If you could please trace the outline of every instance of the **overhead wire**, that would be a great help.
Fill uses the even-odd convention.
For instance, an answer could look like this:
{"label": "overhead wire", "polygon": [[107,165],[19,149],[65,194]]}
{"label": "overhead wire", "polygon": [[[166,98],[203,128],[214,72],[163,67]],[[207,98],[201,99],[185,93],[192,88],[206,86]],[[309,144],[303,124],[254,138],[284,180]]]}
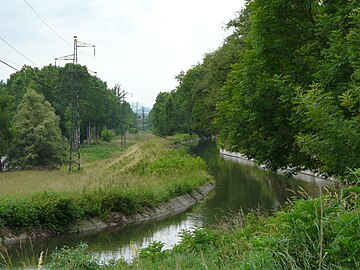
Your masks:
{"label": "overhead wire", "polygon": [[15,65],[21,66],[23,65],[9,60],[2,57],[0,57],[0,59],[7,62]]}
{"label": "overhead wire", "polygon": [[6,44],[14,50],[23,57],[37,67],[39,67],[36,63],[31,60],[18,50],[12,45],[8,42],[2,37],[0,35],[0,39]]}
{"label": "overhead wire", "polygon": [[[46,26],[57,36],[67,44],[71,47],[74,45],[69,42],[61,35],[54,29],[55,25],[51,23],[43,16],[33,7],[30,4],[27,0],[23,0],[24,2],[31,10]],[[95,56],[84,52],[80,50],[77,51],[82,54],[90,57],[94,57],[95,61],[95,62],[99,73],[100,69],[97,60]],[[54,27],[50,26],[53,25]]]}
{"label": "overhead wire", "polygon": [[25,3],[35,14],[51,31],[66,43],[71,47],[72,47],[72,44],[70,43],[64,38],[52,27],[51,27],[50,23],[34,9],[26,0],[23,0]]}
{"label": "overhead wire", "polygon": [[[49,85],[45,83],[41,80],[27,73],[26,72],[26,76],[31,79],[43,86],[47,87],[47,88],[56,92],[59,93],[59,90],[55,89],[54,87],[50,86]],[[16,71],[21,71],[17,68],[16,68],[8,63],[0,59],[0,62],[9,67],[15,70]],[[69,96],[68,98],[70,99]]]}
{"label": "overhead wire", "polygon": [[17,71],[18,71],[20,70],[16,68],[6,62],[1,59],[0,58],[0,62],[9,67]]}

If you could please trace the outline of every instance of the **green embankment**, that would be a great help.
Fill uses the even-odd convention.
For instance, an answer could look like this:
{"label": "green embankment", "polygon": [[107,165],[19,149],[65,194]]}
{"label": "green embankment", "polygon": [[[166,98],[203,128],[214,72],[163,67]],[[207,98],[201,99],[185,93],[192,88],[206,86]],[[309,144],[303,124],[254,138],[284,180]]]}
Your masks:
{"label": "green embankment", "polygon": [[253,213],[246,215],[238,213],[219,223],[215,229],[197,229],[193,232],[185,230],[182,234],[182,242],[172,250],[162,251],[163,244],[158,242],[152,243],[149,247],[139,251],[139,256],[130,264],[121,260],[112,262],[107,266],[92,258],[84,245],[72,249],[64,248],[52,254],[50,269],[69,269],[70,265],[76,267],[70,269],[105,269],[109,270],[134,269],[267,269],[360,269],[359,255],[360,251],[360,187],[348,187],[327,194],[314,199],[310,198],[298,200],[289,204],[282,210],[270,217],[266,217],[258,213]]}
{"label": "green embankment", "polygon": [[33,171],[11,172],[0,174],[0,238],[7,234],[9,228],[13,233],[35,229],[49,229],[55,232],[61,232],[65,231],[78,220],[96,216],[104,218],[112,211],[117,211],[129,216],[148,208],[153,208],[158,204],[167,201],[171,198],[189,192],[212,179],[206,172],[206,165],[202,159],[189,156],[184,149],[173,149],[169,146],[170,142],[163,139],[152,138],[146,141],[135,144],[125,150],[120,150],[112,144],[106,144],[102,146],[88,146],[83,149],[84,164],[82,172],[78,174],[68,174],[65,167],[57,171]]}

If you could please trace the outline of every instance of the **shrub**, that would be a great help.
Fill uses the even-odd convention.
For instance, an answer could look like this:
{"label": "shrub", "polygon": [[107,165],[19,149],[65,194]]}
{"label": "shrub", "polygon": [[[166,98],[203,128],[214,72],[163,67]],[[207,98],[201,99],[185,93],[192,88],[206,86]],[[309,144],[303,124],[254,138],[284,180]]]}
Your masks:
{"label": "shrub", "polygon": [[192,231],[188,230],[183,230],[180,234],[182,240],[179,244],[175,246],[174,250],[177,252],[182,252],[203,251],[210,248],[219,247],[219,235],[214,231],[202,228],[196,228]]}
{"label": "shrub", "polygon": [[140,253],[139,255],[140,259],[149,259],[154,262],[160,259],[165,257],[166,253],[166,251],[162,251],[164,245],[165,244],[159,241],[153,241],[148,247],[141,249]]}
{"label": "shrub", "polygon": [[145,173],[158,173],[158,174],[176,171],[177,170],[184,170],[188,171],[205,170],[206,168],[206,163],[199,157],[192,157],[187,154],[179,151],[174,150],[152,162],[145,170]]}
{"label": "shrub", "polygon": [[44,192],[42,193],[36,194],[30,197],[21,198],[3,199],[0,200],[0,226],[17,230],[39,226],[45,227],[56,232],[61,232],[67,229],[70,224],[83,216],[83,212],[81,208],[79,208],[71,197],[56,193],[48,193]]}
{"label": "shrub", "polygon": [[136,128],[130,128],[129,131],[130,134],[138,134],[139,132],[140,131]]}
{"label": "shrub", "polygon": [[60,249],[55,250],[51,255],[51,263],[49,264],[47,269],[62,270],[96,270],[101,268],[98,259],[92,257],[88,249],[87,244],[81,244],[74,248],[64,247]]}
{"label": "shrub", "polygon": [[102,130],[100,136],[101,140],[108,142],[111,142],[114,136],[114,134],[112,130]]}

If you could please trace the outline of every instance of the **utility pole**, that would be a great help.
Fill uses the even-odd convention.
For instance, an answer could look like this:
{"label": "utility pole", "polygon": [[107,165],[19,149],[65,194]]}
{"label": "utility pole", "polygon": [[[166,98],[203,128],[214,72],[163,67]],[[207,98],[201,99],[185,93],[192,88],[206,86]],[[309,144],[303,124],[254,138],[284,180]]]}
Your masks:
{"label": "utility pole", "polygon": [[126,105],[125,97],[127,93],[122,89],[121,89],[120,85],[115,85],[116,93],[117,97],[119,98],[121,113],[121,126],[120,124],[121,130],[121,147],[125,147],[126,149],[126,127],[125,123],[126,119],[126,112],[125,103]]}
{"label": "utility pole", "polygon": [[[138,132],[137,127],[138,129],[138,116],[139,114],[138,101],[136,103],[136,115],[134,119],[134,127]],[[135,132],[134,137],[136,139],[140,138],[139,137],[139,133],[137,132]]]}
{"label": "utility pole", "polygon": [[142,129],[144,132],[145,128],[145,113],[144,106],[142,106]]}
{"label": "utility pole", "polygon": [[80,132],[80,124],[79,99],[78,74],[78,66],[77,68],[78,60],[78,47],[90,47],[94,48],[94,56],[95,54],[95,45],[85,43],[77,41],[77,36],[74,36],[74,43],[73,50],[74,50],[73,54],[55,58],[55,66],[57,60],[73,61],[72,87],[71,96],[71,115],[70,134],[69,167],[69,172],[79,172],[81,167],[80,166],[80,147],[81,143]]}

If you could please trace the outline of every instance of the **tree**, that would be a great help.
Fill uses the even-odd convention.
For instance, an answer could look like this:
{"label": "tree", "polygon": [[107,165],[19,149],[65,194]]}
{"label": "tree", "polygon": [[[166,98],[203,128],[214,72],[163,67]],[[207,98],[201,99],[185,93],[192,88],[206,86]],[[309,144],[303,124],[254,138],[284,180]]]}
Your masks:
{"label": "tree", "polygon": [[10,153],[10,158],[14,166],[19,166],[22,168],[52,168],[56,167],[64,162],[64,158],[66,154],[66,145],[59,128],[59,119],[50,103],[45,100],[43,95],[38,93],[29,87],[21,100],[13,120],[13,127],[16,133]]}
{"label": "tree", "polygon": [[225,82],[232,65],[238,61],[240,47],[240,43],[237,37],[229,37],[217,50],[206,54],[201,62],[191,68],[187,72],[181,71],[175,78],[179,84],[176,89],[171,91],[165,99],[164,95],[157,100],[151,115],[154,127],[159,133],[169,135],[176,133],[195,133],[201,135],[208,135],[216,133],[213,123],[215,116],[215,111],[216,105],[220,98],[219,93]]}
{"label": "tree", "polygon": [[296,136],[297,141],[300,146],[303,153],[313,155],[318,161],[318,168],[324,173],[331,175],[345,175],[349,169],[360,168],[360,139],[359,132],[360,128],[359,121],[359,116],[351,118],[346,117],[341,107],[337,106],[337,101],[330,92],[325,92],[321,85],[314,85],[313,89],[295,99],[296,108],[296,112],[302,121],[302,125],[305,129],[301,133]]}
{"label": "tree", "polygon": [[151,112],[152,116],[152,122],[153,128],[155,133],[162,135],[171,135],[170,128],[171,128],[169,124],[168,124],[166,112],[166,104],[171,94],[166,92],[160,92],[157,96],[156,101],[153,107]]}
{"label": "tree", "polygon": [[0,171],[2,171],[4,166],[3,161],[3,160],[8,154],[9,147],[11,143],[12,136],[11,123],[12,114],[11,109],[10,111],[14,99],[13,97],[5,94],[5,85],[4,83],[0,81]]}
{"label": "tree", "polygon": [[330,175],[346,175],[349,171],[360,167],[360,138],[359,134],[360,126],[360,54],[359,50],[360,42],[360,1],[335,1],[329,0],[323,2],[318,28],[319,33],[326,42],[322,50],[323,57],[319,70],[316,74],[316,82],[312,85],[310,90],[300,94],[295,100],[298,125],[303,128],[296,138],[302,152],[314,156],[318,160],[321,171]]}
{"label": "tree", "polygon": [[222,93],[223,99],[218,105],[218,115],[216,122],[220,132],[220,141],[227,147],[233,150],[243,152],[273,170],[308,162],[310,158],[299,152],[299,148],[296,144],[295,137],[298,131],[292,121],[292,100],[296,94],[296,90],[307,87],[312,80],[318,53],[314,48],[318,41],[315,34],[315,1],[279,0],[255,0],[249,2],[235,26],[238,25],[243,28],[235,32],[242,33],[244,47],[241,52],[239,63],[233,66]]}

